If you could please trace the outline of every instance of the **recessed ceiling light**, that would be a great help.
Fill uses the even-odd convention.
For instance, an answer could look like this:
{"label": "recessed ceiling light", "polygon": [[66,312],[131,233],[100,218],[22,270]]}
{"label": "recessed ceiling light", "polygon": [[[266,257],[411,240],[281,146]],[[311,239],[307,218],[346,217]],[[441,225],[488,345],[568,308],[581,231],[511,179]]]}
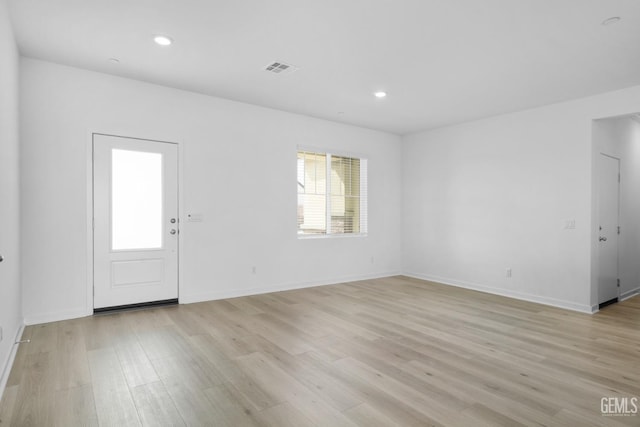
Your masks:
{"label": "recessed ceiling light", "polygon": [[379,91],[374,93],[375,97],[380,98],[385,98],[387,95],[387,93],[383,91]]}
{"label": "recessed ceiling light", "polygon": [[161,46],[167,46],[172,45],[173,41],[170,37],[162,35],[155,35],[153,41],[157,44]]}
{"label": "recessed ceiling light", "polygon": [[617,23],[621,20],[621,17],[615,16],[604,20],[601,24],[605,26],[611,25]]}
{"label": "recessed ceiling light", "polygon": [[114,64],[119,64],[120,62],[120,60],[116,58],[109,58],[108,61]]}

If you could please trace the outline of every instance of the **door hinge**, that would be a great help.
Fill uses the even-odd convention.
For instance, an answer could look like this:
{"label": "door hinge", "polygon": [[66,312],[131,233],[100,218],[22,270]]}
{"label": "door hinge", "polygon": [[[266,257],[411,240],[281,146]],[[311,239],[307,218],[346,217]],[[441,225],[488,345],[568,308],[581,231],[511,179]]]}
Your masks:
{"label": "door hinge", "polygon": [[621,232],[621,228],[619,225],[617,228],[617,233],[619,236]]}
{"label": "door hinge", "polygon": [[620,287],[620,279],[617,279],[617,287]]}

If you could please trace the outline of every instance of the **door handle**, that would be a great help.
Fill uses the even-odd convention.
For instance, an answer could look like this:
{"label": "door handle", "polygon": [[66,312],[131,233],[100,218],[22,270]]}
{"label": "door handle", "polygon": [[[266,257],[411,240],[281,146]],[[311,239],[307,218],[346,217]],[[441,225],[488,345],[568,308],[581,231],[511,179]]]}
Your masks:
{"label": "door handle", "polygon": [[607,241],[607,238],[602,236],[600,236],[599,239],[599,241]]}
{"label": "door handle", "polygon": [[0,253],[0,262],[3,262],[4,258]]}
{"label": "door handle", "polygon": [[170,232],[170,234],[175,235],[177,233],[176,229],[171,229]]}

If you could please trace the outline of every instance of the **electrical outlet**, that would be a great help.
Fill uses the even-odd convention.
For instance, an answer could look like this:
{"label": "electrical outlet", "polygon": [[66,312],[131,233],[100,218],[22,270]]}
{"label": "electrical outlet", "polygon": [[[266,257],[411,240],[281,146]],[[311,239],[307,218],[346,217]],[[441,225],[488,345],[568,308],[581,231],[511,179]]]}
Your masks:
{"label": "electrical outlet", "polygon": [[512,276],[512,270],[511,268],[507,268],[506,271],[506,276],[507,278],[511,278]]}
{"label": "electrical outlet", "polygon": [[252,274],[253,274],[255,275],[257,271],[256,266],[253,266],[252,269]]}

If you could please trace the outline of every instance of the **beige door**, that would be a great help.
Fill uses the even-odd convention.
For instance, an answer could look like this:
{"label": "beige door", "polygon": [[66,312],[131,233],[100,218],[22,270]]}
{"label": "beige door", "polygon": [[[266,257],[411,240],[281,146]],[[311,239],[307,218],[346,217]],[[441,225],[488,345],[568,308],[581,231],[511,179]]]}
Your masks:
{"label": "beige door", "polygon": [[178,298],[178,153],[176,144],[98,134],[94,134],[93,140],[94,232],[94,309],[169,300]]}

